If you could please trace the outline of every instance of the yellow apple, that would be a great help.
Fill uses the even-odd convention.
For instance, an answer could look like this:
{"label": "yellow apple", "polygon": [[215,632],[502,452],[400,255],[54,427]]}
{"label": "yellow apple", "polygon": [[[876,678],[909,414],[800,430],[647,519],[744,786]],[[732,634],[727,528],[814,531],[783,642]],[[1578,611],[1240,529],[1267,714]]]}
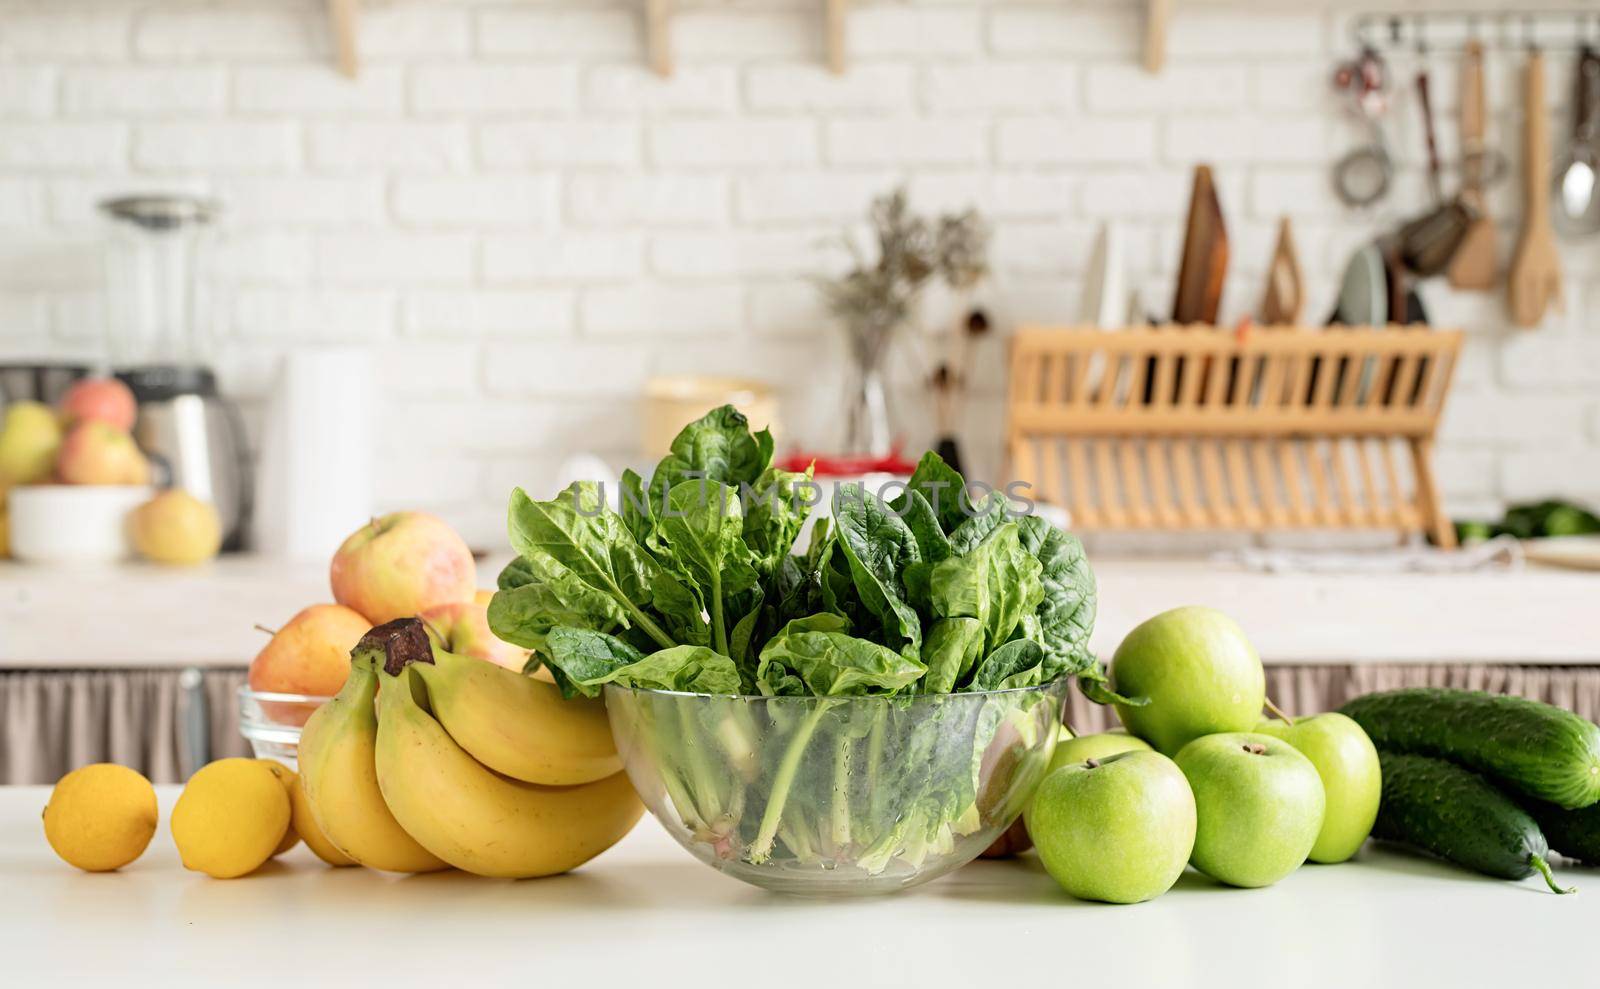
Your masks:
{"label": "yellow apple", "polygon": [[475,562],[467,545],[458,534],[439,518],[423,512],[396,512],[376,518],[347,538],[333,557],[330,569],[330,581],[335,601],[362,614],[374,626],[399,618],[416,616],[437,605],[474,600],[477,591]]}
{"label": "yellow apple", "polygon": [[475,600],[439,605],[424,611],[418,616],[427,628],[430,640],[450,652],[481,659],[520,673],[527,661],[530,651],[498,639],[490,629],[487,617],[487,606]]}
{"label": "yellow apple", "polygon": [[0,425],[0,484],[30,484],[45,480],[54,466],[62,440],[61,426],[54,412],[42,403],[27,401],[12,402],[6,409],[3,421]]}
{"label": "yellow apple", "polygon": [[61,445],[56,467],[61,481],[71,484],[110,485],[144,485],[150,482],[150,468],[147,460],[129,435],[101,421],[89,420],[74,425],[68,432]]}
{"label": "yellow apple", "polygon": [[213,558],[219,551],[222,539],[220,519],[214,506],[179,488],[162,492],[135,510],[131,516],[131,533],[134,544],[141,555],[154,562],[177,565],[197,564]]}

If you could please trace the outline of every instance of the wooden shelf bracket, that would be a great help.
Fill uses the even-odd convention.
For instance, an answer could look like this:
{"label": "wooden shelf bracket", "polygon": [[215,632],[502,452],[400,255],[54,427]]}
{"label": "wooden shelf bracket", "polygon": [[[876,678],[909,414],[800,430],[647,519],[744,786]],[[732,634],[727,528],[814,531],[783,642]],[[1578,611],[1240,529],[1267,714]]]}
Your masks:
{"label": "wooden shelf bracket", "polygon": [[650,68],[659,76],[664,78],[672,76],[673,68],[670,31],[671,0],[645,0],[645,28],[647,55]]}
{"label": "wooden shelf bracket", "polygon": [[332,34],[336,47],[338,69],[344,76],[353,79],[359,75],[359,56],[357,44],[358,12],[358,0],[328,0],[328,9]]}
{"label": "wooden shelf bracket", "polygon": [[846,70],[848,0],[824,0],[824,41],[828,68],[833,74],[842,75]]}

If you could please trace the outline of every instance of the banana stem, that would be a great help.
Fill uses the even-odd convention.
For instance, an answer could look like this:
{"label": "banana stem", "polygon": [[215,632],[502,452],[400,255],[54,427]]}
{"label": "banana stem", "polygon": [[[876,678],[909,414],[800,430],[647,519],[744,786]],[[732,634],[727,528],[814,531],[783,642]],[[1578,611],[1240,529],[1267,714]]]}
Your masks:
{"label": "banana stem", "polygon": [[1549,864],[1542,856],[1532,855],[1529,862],[1533,867],[1544,879],[1551,890],[1558,894],[1569,894],[1577,892],[1576,887],[1562,887],[1556,882]]}
{"label": "banana stem", "polygon": [[818,724],[832,705],[828,700],[819,700],[815,709],[798,725],[773,779],[772,791],[765,809],[756,837],[751,846],[749,859],[754,865],[767,861],[801,759]]}

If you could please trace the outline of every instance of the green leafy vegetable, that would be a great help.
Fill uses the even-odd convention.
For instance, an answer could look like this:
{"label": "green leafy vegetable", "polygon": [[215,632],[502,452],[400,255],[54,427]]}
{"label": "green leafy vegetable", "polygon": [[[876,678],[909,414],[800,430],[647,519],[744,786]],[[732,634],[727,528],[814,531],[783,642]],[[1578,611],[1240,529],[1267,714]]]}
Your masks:
{"label": "green leafy vegetable", "polygon": [[[658,753],[665,792],[685,824],[718,855],[843,860],[875,872],[896,860],[914,864],[973,832],[1001,798],[978,787],[1000,757],[1056,723],[1044,692],[1000,693],[1076,677],[1087,695],[1102,702],[1116,699],[1088,645],[1096,610],[1095,580],[1078,539],[1035,516],[1014,516],[1008,496],[994,491],[974,503],[964,478],[932,452],[922,458],[903,492],[888,503],[857,485],[838,490],[831,519],[818,519],[806,544],[795,546],[818,495],[810,474],[772,467],[773,439],[729,406],[686,426],[648,479],[626,470],[615,511],[592,482],[575,483],[546,502],[513,491],[507,524],[517,558],[502,571],[488,617],[496,635],[536,651],[566,696],[600,697],[606,683],[640,691],[612,696],[637,714],[638,743]],[[715,694],[697,710],[654,705],[649,690]],[[1026,781],[1042,772],[1042,765],[1004,763],[1007,776]],[[735,695],[815,699],[805,704],[750,701]],[[765,734],[784,738],[778,752],[759,744]]]}

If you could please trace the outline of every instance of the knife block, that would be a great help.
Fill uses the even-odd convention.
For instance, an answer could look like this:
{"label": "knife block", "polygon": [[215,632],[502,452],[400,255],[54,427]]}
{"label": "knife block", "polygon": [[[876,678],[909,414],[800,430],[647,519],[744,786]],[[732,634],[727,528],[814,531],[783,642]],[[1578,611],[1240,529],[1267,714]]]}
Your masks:
{"label": "knife block", "polygon": [[1007,406],[1007,449],[1013,478],[1033,485],[1030,497],[1069,509],[1075,529],[1266,532],[1297,529],[1390,530],[1402,537],[1421,532],[1441,547],[1455,547],[1454,531],[1442,508],[1433,466],[1434,438],[1460,350],[1462,333],[1421,327],[1285,328],[1245,335],[1209,326],[1173,326],[1122,330],[1022,328],[1012,340]]}

